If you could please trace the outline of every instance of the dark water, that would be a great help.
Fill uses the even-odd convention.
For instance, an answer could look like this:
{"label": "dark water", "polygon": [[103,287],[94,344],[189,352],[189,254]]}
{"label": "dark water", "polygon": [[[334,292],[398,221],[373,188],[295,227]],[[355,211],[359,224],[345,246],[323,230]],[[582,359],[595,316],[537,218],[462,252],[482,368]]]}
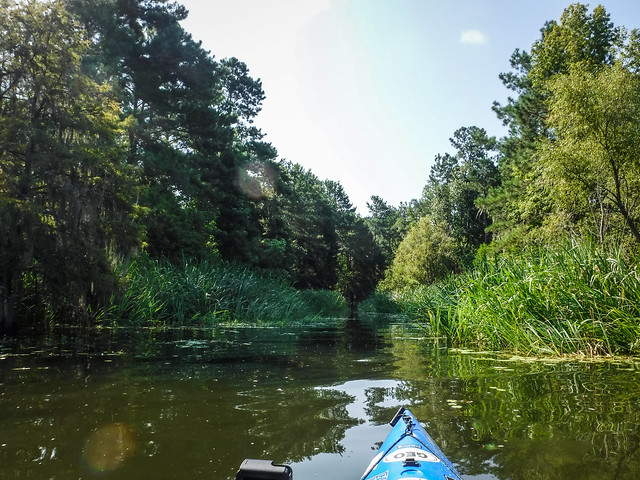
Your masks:
{"label": "dark water", "polygon": [[358,479],[390,428],[386,424],[400,405],[409,406],[466,479],[640,479],[640,367],[634,362],[529,361],[490,354],[453,351],[422,338],[419,329],[398,324],[379,328],[370,323],[338,322],[321,326],[283,329],[265,328],[231,328],[203,331],[108,331],[94,337],[70,330],[55,333],[44,346],[29,340],[0,340],[0,479],[231,479],[243,458],[266,458],[293,464],[295,479]]}

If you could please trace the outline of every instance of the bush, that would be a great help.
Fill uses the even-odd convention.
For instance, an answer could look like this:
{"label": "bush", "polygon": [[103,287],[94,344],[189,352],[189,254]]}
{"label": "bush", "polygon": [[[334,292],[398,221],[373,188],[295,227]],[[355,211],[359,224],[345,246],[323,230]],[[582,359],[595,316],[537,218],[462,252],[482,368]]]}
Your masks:
{"label": "bush", "polygon": [[446,276],[453,271],[458,271],[459,267],[457,251],[458,247],[454,239],[447,232],[444,226],[434,224],[430,217],[424,217],[415,225],[411,229],[400,244],[390,267],[382,284],[383,288],[391,290],[397,290],[408,286],[413,287],[431,283]]}
{"label": "bush", "polygon": [[377,290],[366,300],[360,304],[360,310],[363,312],[378,314],[396,314],[400,312],[400,308],[390,292],[381,290]]}

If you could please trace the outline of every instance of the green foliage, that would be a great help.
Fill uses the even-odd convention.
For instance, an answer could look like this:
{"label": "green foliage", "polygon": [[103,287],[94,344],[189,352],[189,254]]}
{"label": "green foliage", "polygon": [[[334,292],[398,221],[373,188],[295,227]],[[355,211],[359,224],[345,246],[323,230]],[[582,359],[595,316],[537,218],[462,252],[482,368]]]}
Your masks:
{"label": "green foliage", "polygon": [[375,289],[383,273],[384,258],[370,231],[362,219],[358,218],[352,222],[348,229],[340,231],[339,274],[337,287],[351,308],[350,316],[354,318],[358,316],[358,304],[367,298]]}
{"label": "green foliage", "polygon": [[623,227],[640,244],[640,128],[637,121],[640,116],[640,78],[617,62],[614,66],[605,66],[594,73],[579,67],[572,68],[568,74],[556,76],[549,84],[550,93],[548,123],[556,135],[545,143],[541,159],[543,164],[541,175],[545,183],[553,191],[557,215],[571,218],[571,222],[586,229],[603,242],[614,227]]}
{"label": "green foliage", "polygon": [[518,249],[531,241],[530,232],[540,226],[548,210],[546,203],[546,196],[537,184],[535,168],[537,155],[536,151],[539,141],[547,135],[547,129],[544,121],[545,109],[542,92],[533,88],[529,73],[531,69],[531,55],[527,52],[516,50],[510,60],[514,72],[504,73],[499,76],[506,87],[518,95],[515,99],[510,97],[507,104],[503,106],[495,101],[493,108],[497,115],[508,128],[509,134],[500,141],[500,152],[498,164],[501,182],[490,189],[486,197],[478,199],[478,206],[490,216],[491,223],[486,230],[492,234],[492,241],[499,249]]}
{"label": "green foliage", "polygon": [[[297,164],[276,160],[277,153],[253,124],[265,97],[260,81],[251,78],[248,66],[234,58],[217,60],[181,27],[188,12],[181,5],[161,0],[77,0],[13,3],[0,0],[0,85],[0,328],[17,304],[25,315],[75,319],[100,307],[116,288],[112,262],[137,254],[141,246],[149,256],[179,264],[187,257],[210,262],[231,261],[280,276],[313,297],[311,290],[334,290],[321,302],[334,312],[335,290],[347,300],[352,312],[371,293],[388,265],[384,288],[395,290],[428,284],[475,264],[478,272],[495,265],[496,253],[562,241],[568,232],[631,248],[640,241],[639,86],[640,34],[614,26],[604,8],[574,4],[567,8],[558,22],[548,22],[529,52],[516,50],[511,59],[513,71],[499,76],[516,97],[493,107],[510,131],[499,143],[479,127],[458,128],[451,140],[455,153],[437,156],[422,198],[395,208],[372,196],[369,218],[360,219],[339,182],[321,180]],[[182,306],[170,307],[161,322],[174,317],[187,324],[211,306],[198,296],[196,314]],[[242,317],[257,318],[263,315],[224,307]],[[157,271],[172,277],[175,273],[165,266]],[[429,323],[442,316],[429,310]],[[147,298],[151,311],[156,302]]]}
{"label": "green foliage", "polygon": [[398,248],[391,266],[387,271],[385,278],[382,284],[385,289],[394,290],[428,284],[460,270],[459,257],[457,253],[457,245],[454,238],[449,234],[445,225],[437,224],[429,217],[424,217],[415,225],[411,229]]}
{"label": "green foliage", "polygon": [[311,172],[296,164],[283,162],[278,165],[278,184],[272,195],[263,202],[260,211],[263,232],[261,268],[273,268],[279,266],[285,270],[295,286],[302,289],[338,289],[353,309],[357,308],[357,304],[373,291],[382,274],[383,262],[379,249],[363,220],[359,217],[340,183],[333,181],[321,181]]}
{"label": "green foliage", "polygon": [[[511,59],[513,71],[499,76],[507,88],[518,95],[503,106],[496,103],[493,108],[510,132],[499,144],[499,155],[494,155],[496,144],[477,128],[458,130],[451,141],[458,153],[437,156],[422,198],[413,210],[420,218],[401,243],[383,285],[392,291],[403,309],[440,334],[446,333],[457,343],[495,349],[509,349],[529,353],[634,353],[638,351],[638,276],[633,255],[640,240],[640,163],[638,117],[640,34],[614,26],[604,8],[598,5],[590,14],[587,5],[575,4],[567,8],[558,22],[548,22],[529,52],[516,50]],[[472,264],[475,269],[463,275],[447,277],[445,273]],[[584,239],[576,245],[566,245],[568,236]],[[597,238],[598,246],[586,242],[587,238]],[[618,245],[607,251],[604,245]]]}
{"label": "green foliage", "polygon": [[142,255],[130,263],[123,263],[121,267],[124,285],[122,298],[112,297],[112,304],[100,317],[101,321],[117,325],[130,324],[146,326],[200,326],[233,321],[255,323],[286,323],[294,321],[310,321],[320,316],[333,315],[344,310],[344,305],[333,292],[313,293],[296,290],[281,279],[261,274],[247,267],[231,263],[186,260],[177,265],[164,260],[155,260]]}
{"label": "green foliage", "polygon": [[83,67],[82,59],[88,49],[88,38],[83,28],[66,10],[62,1],[45,2],[0,3],[0,18],[3,34],[0,44],[0,82],[3,88],[0,98],[0,204],[3,218],[0,228],[0,322],[10,320],[12,299],[25,300],[31,298],[31,302],[17,301],[23,315],[38,317],[43,313],[68,321],[81,317],[86,307],[97,304],[111,293],[113,286],[109,272],[108,255],[121,254],[138,245],[140,231],[133,223],[133,204],[135,167],[126,165],[122,139],[123,125],[120,121],[120,111],[111,88],[94,80]]}
{"label": "green foliage", "polygon": [[[447,154],[437,156],[421,199],[403,213],[405,217],[415,214],[417,218],[395,251],[395,256],[386,273],[384,288],[393,289],[430,283],[471,265],[476,249],[482,244],[488,243],[492,237],[487,232],[490,220],[486,212],[480,209],[478,204],[499,181],[499,175],[494,156],[497,145],[495,138],[488,136],[485,130],[477,127],[458,128],[450,140],[456,151],[455,155]],[[394,229],[399,230],[403,221],[401,212],[395,212]],[[370,222],[374,227],[380,228],[382,222],[374,217]]]}
{"label": "green foliage", "polygon": [[402,213],[400,208],[395,208],[389,205],[380,197],[375,195],[371,197],[371,202],[367,202],[367,207],[369,210],[369,214],[364,220],[372,234],[375,241],[384,257],[384,263],[385,267],[389,266],[392,260],[396,250],[404,234],[406,233],[402,227]]}
{"label": "green foliage", "polygon": [[506,350],[529,354],[636,354],[640,349],[638,319],[640,315],[640,277],[637,258],[626,258],[619,249],[606,250],[591,243],[578,243],[552,249],[540,249],[517,257],[504,257],[495,262],[486,262],[482,268],[428,287],[424,287],[399,294],[397,298],[405,311],[430,322],[434,331],[447,334],[456,344],[496,350]]}
{"label": "green foliage", "polygon": [[[282,259],[281,266],[286,270],[295,286],[302,289],[333,289],[338,279],[338,262],[337,258],[339,246],[337,230],[339,221],[338,204],[328,194],[325,184],[311,172],[296,164],[284,162],[278,165],[281,182],[273,197],[266,200],[261,214],[264,240],[286,242],[284,250],[270,252]],[[273,246],[277,244],[268,243]]]}
{"label": "green foliage", "polygon": [[[216,60],[181,27],[188,12],[182,5],[162,0],[65,0],[13,3],[0,0],[2,35],[0,39],[0,219],[0,327],[12,317],[14,304],[34,318],[64,318],[71,322],[100,308],[116,287],[112,262],[137,254],[141,246],[149,256],[178,263],[185,257],[211,261],[226,260],[287,276],[297,288],[340,289],[352,304],[374,289],[381,270],[374,244],[338,182],[322,181],[297,165],[275,161],[277,153],[253,124],[264,97],[261,82],[251,77],[247,65],[235,58]],[[176,314],[182,321],[189,315]]]}
{"label": "green foliage", "polygon": [[[509,135],[501,141],[500,169],[502,180],[481,203],[482,208],[487,211],[493,220],[490,230],[498,247],[505,249],[517,249],[529,244],[541,244],[550,238],[548,217],[551,215],[557,228],[567,230],[573,227],[571,218],[559,218],[554,212],[554,199],[558,192],[541,175],[540,155],[541,145],[554,136],[553,127],[547,124],[548,110],[547,101],[554,95],[550,88],[555,76],[568,74],[572,69],[595,72],[604,66],[613,64],[622,47],[626,37],[624,30],[613,25],[608,14],[602,6],[598,6],[589,14],[587,5],[573,4],[564,11],[559,21],[549,21],[541,31],[541,37],[533,44],[530,52],[516,50],[511,58],[512,72],[499,75],[506,87],[517,94],[517,98],[510,98],[505,106],[494,103],[494,111],[509,129]],[[631,54],[629,64],[634,60]]]}
{"label": "green foliage", "polygon": [[347,306],[344,297],[338,292],[334,290],[317,290],[306,289],[302,290],[298,290],[297,294],[301,297],[305,304],[309,306],[314,315],[324,318],[329,318],[333,317],[340,318],[344,318],[347,313]]}
{"label": "green foliage", "polygon": [[379,289],[369,296],[366,300],[362,302],[360,309],[364,312],[371,314],[398,314],[400,310],[398,305],[391,292]]}
{"label": "green foliage", "polygon": [[259,243],[259,231],[253,226],[255,215],[252,199],[239,188],[237,180],[248,157],[273,153],[257,147],[262,134],[249,126],[264,97],[260,82],[250,78],[246,65],[234,58],[218,62],[186,33],[179,22],[188,16],[185,8],[175,3],[135,0],[125,2],[73,0],[71,4],[94,40],[91,60],[96,69],[118,85],[122,112],[130,118],[127,130],[129,163],[141,166],[144,191],[139,200],[148,213],[141,220],[147,233],[147,251],[153,255],[178,260],[182,254],[204,257],[211,255],[211,244],[224,257],[251,261]]}
{"label": "green foliage", "polygon": [[547,81],[556,75],[568,73],[572,68],[578,66],[583,69],[593,71],[599,69],[603,65],[608,65],[612,63],[616,49],[622,45],[623,33],[619,27],[615,27],[610,20],[610,16],[601,4],[596,6],[590,15],[587,5],[576,3],[566,8],[562,14],[559,23],[555,21],[548,22],[542,30],[542,37],[534,43],[531,50],[532,58],[532,66],[529,76],[535,88],[545,89]]}
{"label": "green foliage", "polygon": [[433,336],[450,336],[452,330],[455,326],[456,312],[460,292],[454,276],[451,276],[444,280],[427,285],[422,285],[415,287],[406,287],[395,292],[393,297],[399,307],[400,311],[408,315],[424,327],[429,329],[429,333]]}
{"label": "green foliage", "polygon": [[491,235],[486,231],[491,222],[487,214],[476,205],[486,197],[490,189],[499,183],[499,174],[495,162],[496,138],[488,136],[485,130],[477,127],[464,127],[457,130],[450,140],[456,151],[455,155],[446,154],[437,156],[431,170],[428,183],[425,187],[420,208],[437,223],[444,223],[460,248],[461,263],[469,264],[475,250],[480,244],[491,242]]}

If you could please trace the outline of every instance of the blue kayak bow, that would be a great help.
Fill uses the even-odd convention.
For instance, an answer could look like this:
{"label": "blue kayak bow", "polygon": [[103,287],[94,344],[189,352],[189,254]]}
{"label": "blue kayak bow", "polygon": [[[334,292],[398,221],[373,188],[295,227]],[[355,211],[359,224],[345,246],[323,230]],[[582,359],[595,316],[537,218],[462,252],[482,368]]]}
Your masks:
{"label": "blue kayak bow", "polygon": [[[360,480],[462,480],[452,463],[445,456],[430,436],[408,409],[400,408],[391,422],[392,429],[362,476]],[[287,465],[276,465],[269,460],[245,459],[236,475],[236,480],[293,480],[293,473],[291,467]]]}
{"label": "blue kayak bow", "polygon": [[362,476],[360,480],[463,480],[452,464],[447,458],[412,413],[407,409],[401,407],[391,422],[392,430],[381,446],[378,453],[373,459]]}

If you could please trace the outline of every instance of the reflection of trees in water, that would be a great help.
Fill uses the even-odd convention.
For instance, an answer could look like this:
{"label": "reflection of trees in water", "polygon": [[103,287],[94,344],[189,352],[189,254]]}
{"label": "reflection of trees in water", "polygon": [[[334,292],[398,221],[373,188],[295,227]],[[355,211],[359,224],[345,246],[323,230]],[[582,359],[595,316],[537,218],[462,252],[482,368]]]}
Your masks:
{"label": "reflection of trees in water", "polygon": [[[2,382],[9,395],[0,396],[5,417],[0,416],[0,429],[8,446],[0,450],[0,462],[6,475],[28,471],[36,478],[83,476],[77,461],[91,433],[116,421],[135,432],[135,453],[116,470],[122,478],[164,478],[170,471],[177,478],[231,478],[244,457],[271,458],[278,462],[299,461],[320,453],[343,454],[345,432],[359,422],[347,413],[354,398],[336,388],[315,388],[365,378],[387,379],[364,388],[365,415],[374,424],[387,424],[399,405],[409,406],[464,475],[490,474],[501,480],[640,479],[640,386],[637,381],[638,367],[633,364],[513,361],[491,354],[453,352],[415,337],[416,331],[399,327],[387,330],[382,338],[368,323],[344,325],[294,335],[272,328],[251,333],[242,329],[179,334],[178,338],[149,332],[128,335],[142,344],[128,349],[120,342],[121,355],[80,356],[72,362],[59,345],[35,358],[9,356],[2,361]],[[83,345],[82,336],[70,337],[73,352],[97,352],[99,343]],[[116,343],[109,335],[106,352],[115,351]]]}
{"label": "reflection of trees in water", "polygon": [[381,346],[385,345],[378,333],[378,331],[366,323],[356,319],[352,319],[346,322],[343,335],[345,347],[352,352],[364,352],[371,353],[377,351]]}
{"label": "reflection of trees in water", "polygon": [[357,353],[363,353],[372,354],[382,347],[386,346],[386,342],[380,336],[378,331],[370,323],[358,320],[350,319],[335,325],[333,328],[327,328],[321,331],[316,330],[302,331],[297,338],[297,345],[302,348],[320,351],[325,351]]}
{"label": "reflection of trees in water", "polygon": [[593,479],[597,478],[640,479],[639,431],[640,419],[640,387],[628,370],[638,368],[632,365],[625,367],[611,363],[545,362],[514,361],[494,355],[449,353],[445,350],[404,340],[396,335],[392,339],[395,368],[401,380],[396,388],[388,389],[371,389],[367,391],[367,412],[375,419],[385,419],[392,409],[377,406],[393,398],[398,404],[409,405],[447,455],[459,465],[463,475],[490,473],[501,479]]}
{"label": "reflection of trees in water", "polygon": [[254,423],[248,426],[247,433],[254,439],[264,445],[266,455],[291,462],[298,462],[320,453],[342,454],[345,449],[341,442],[344,438],[347,429],[357,425],[358,421],[350,417],[346,408],[354,399],[346,393],[330,389],[306,388],[292,387],[294,388],[260,389],[248,392],[246,402],[239,406],[239,410],[250,414]]}
{"label": "reflection of trees in water", "polygon": [[[254,423],[247,427],[247,432],[256,446],[261,445],[263,450],[257,449],[259,455],[277,459],[281,461],[298,462],[321,453],[343,454],[345,450],[342,442],[348,429],[358,424],[360,420],[349,416],[347,408],[354,400],[352,396],[336,389],[312,387],[313,381],[309,379],[301,384],[297,382],[275,385],[270,389],[254,389],[242,393],[243,399],[240,411],[249,413]],[[296,340],[298,351],[296,358],[304,360],[306,370],[332,379],[346,381],[359,377],[358,367],[368,370],[370,366],[365,363],[354,366],[354,357],[373,355],[387,345],[385,339],[381,339],[376,329],[367,323],[353,320],[321,330],[302,331]],[[301,377],[292,371],[291,377]]]}

